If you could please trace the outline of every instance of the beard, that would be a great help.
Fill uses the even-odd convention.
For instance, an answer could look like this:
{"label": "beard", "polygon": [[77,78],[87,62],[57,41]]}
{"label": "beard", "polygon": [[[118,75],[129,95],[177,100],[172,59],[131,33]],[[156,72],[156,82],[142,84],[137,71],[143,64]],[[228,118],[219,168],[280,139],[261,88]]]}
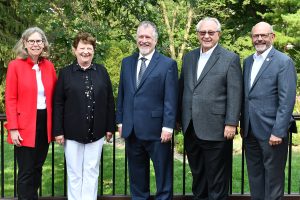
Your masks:
{"label": "beard", "polygon": [[268,49],[271,45],[269,45],[265,43],[256,43],[258,44],[254,44],[254,46],[257,52],[262,53]]}
{"label": "beard", "polygon": [[142,55],[147,55],[151,53],[152,51],[153,50],[149,47],[139,47],[139,50]]}

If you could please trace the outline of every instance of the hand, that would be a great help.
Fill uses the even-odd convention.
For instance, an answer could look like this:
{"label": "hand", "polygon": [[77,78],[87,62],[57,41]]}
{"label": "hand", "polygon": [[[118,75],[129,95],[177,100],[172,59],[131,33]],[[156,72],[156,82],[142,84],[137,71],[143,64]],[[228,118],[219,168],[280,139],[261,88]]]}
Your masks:
{"label": "hand", "polygon": [[236,126],[226,125],[224,129],[224,137],[228,140],[230,140],[234,138],[236,133]]}
{"label": "hand", "polygon": [[11,139],[14,145],[18,147],[22,146],[21,143],[22,140],[23,142],[22,136],[21,138],[20,134],[18,130],[10,130]]}
{"label": "hand", "polygon": [[282,138],[276,136],[271,134],[269,141],[269,145],[273,146],[278,145],[282,143]]}
{"label": "hand", "polygon": [[113,134],[112,132],[106,132],[106,141],[109,142],[110,142],[111,139]]}
{"label": "hand", "polygon": [[55,139],[58,144],[63,145],[65,141],[64,140],[64,136],[62,135],[58,136],[56,136]]}
{"label": "hand", "polygon": [[122,137],[122,126],[118,127],[118,130],[120,138]]}
{"label": "hand", "polygon": [[163,143],[171,141],[172,137],[172,133],[166,131],[162,131],[161,136],[161,142]]}

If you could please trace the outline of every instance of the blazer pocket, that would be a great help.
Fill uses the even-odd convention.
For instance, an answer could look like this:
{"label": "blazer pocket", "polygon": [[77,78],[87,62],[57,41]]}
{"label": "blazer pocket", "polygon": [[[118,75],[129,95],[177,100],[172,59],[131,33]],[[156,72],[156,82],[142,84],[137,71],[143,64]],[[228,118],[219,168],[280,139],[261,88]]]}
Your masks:
{"label": "blazer pocket", "polygon": [[151,114],[152,117],[157,118],[162,117],[163,114],[162,111],[152,111]]}
{"label": "blazer pocket", "polygon": [[215,114],[224,115],[225,115],[225,106],[221,105],[223,106],[219,105],[213,105],[211,108],[211,113]]}
{"label": "blazer pocket", "polygon": [[28,124],[29,120],[27,115],[23,113],[17,113],[18,124],[18,128],[21,129],[25,129]]}

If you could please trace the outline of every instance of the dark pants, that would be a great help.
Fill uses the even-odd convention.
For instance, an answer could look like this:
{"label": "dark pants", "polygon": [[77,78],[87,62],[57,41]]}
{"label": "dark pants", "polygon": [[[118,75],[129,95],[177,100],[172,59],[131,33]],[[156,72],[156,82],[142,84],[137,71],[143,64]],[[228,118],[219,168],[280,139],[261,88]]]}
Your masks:
{"label": "dark pants", "polygon": [[128,159],[130,182],[130,189],[132,197],[132,200],[148,200],[150,196],[149,177],[150,158],[152,160],[155,172],[157,192],[156,193],[156,200],[172,200],[172,170],[171,165],[172,161],[171,146],[171,142],[163,143],[160,141],[147,141],[138,139],[134,134],[130,134],[132,135],[126,139],[126,144]]}
{"label": "dark pants", "polygon": [[288,142],[288,138],[283,138],[283,141],[280,145],[272,146],[269,145],[269,140],[262,141],[255,138],[251,130],[244,140],[245,144],[245,152],[247,164],[248,174],[250,186],[251,200],[278,200],[283,199],[284,191],[285,171],[284,173],[287,158]]}
{"label": "dark pants", "polygon": [[191,170],[193,178],[192,190],[194,195],[194,200],[224,200],[228,199],[229,184],[230,168],[230,161],[232,140],[228,141],[212,141],[202,140],[197,137],[192,122],[185,134],[185,146],[189,163]]}
{"label": "dark pants", "polygon": [[[42,167],[46,158],[49,146],[48,142],[47,133],[47,119],[46,114],[47,114],[46,110],[38,110],[37,115],[35,148],[25,147],[16,147],[16,154],[18,166],[18,177],[17,184],[18,200],[38,200],[38,189],[41,185]],[[27,138],[22,138],[25,140]]]}

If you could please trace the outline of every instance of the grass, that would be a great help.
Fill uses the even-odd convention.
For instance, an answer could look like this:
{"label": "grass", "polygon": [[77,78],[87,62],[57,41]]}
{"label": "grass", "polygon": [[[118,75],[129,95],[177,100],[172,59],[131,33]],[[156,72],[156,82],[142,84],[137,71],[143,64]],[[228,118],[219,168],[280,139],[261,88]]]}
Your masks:
{"label": "grass", "polygon": [[[4,160],[5,158],[4,167],[4,197],[13,197],[14,170],[13,147],[5,143],[4,146]],[[105,144],[103,150],[103,194],[109,195],[113,194],[112,166],[113,160],[113,150],[112,145]],[[55,179],[54,188],[54,192],[55,196],[64,196],[64,186],[63,179],[64,163],[63,148],[55,144],[54,149],[55,156],[54,161],[54,181]],[[233,171],[232,192],[235,193],[241,193],[241,154],[239,150],[241,142],[241,138],[237,137],[234,143]],[[115,194],[124,194],[125,192],[124,184],[125,174],[124,148],[119,146],[116,150],[116,171]],[[42,196],[51,196],[51,179],[52,175],[51,168],[51,145],[50,147],[49,154],[43,169],[42,192]],[[299,151],[293,151],[292,170],[292,193],[300,193],[300,158]],[[182,194],[183,170],[183,164],[181,161],[174,159],[174,194]],[[190,170],[187,163],[186,165],[186,172],[185,176],[186,180],[186,187],[185,189],[186,193],[191,193],[191,185],[192,179]],[[151,164],[150,172],[151,176],[150,183],[151,189],[151,193],[155,194],[155,186],[154,171]],[[249,188],[248,183],[246,165],[245,168],[245,179],[244,192],[249,194]],[[126,193],[129,194],[128,179],[127,184]],[[101,188],[99,184],[99,194],[101,192]],[[287,191],[287,183],[286,185],[286,193]],[[100,176],[99,178],[99,182],[100,184]]]}

